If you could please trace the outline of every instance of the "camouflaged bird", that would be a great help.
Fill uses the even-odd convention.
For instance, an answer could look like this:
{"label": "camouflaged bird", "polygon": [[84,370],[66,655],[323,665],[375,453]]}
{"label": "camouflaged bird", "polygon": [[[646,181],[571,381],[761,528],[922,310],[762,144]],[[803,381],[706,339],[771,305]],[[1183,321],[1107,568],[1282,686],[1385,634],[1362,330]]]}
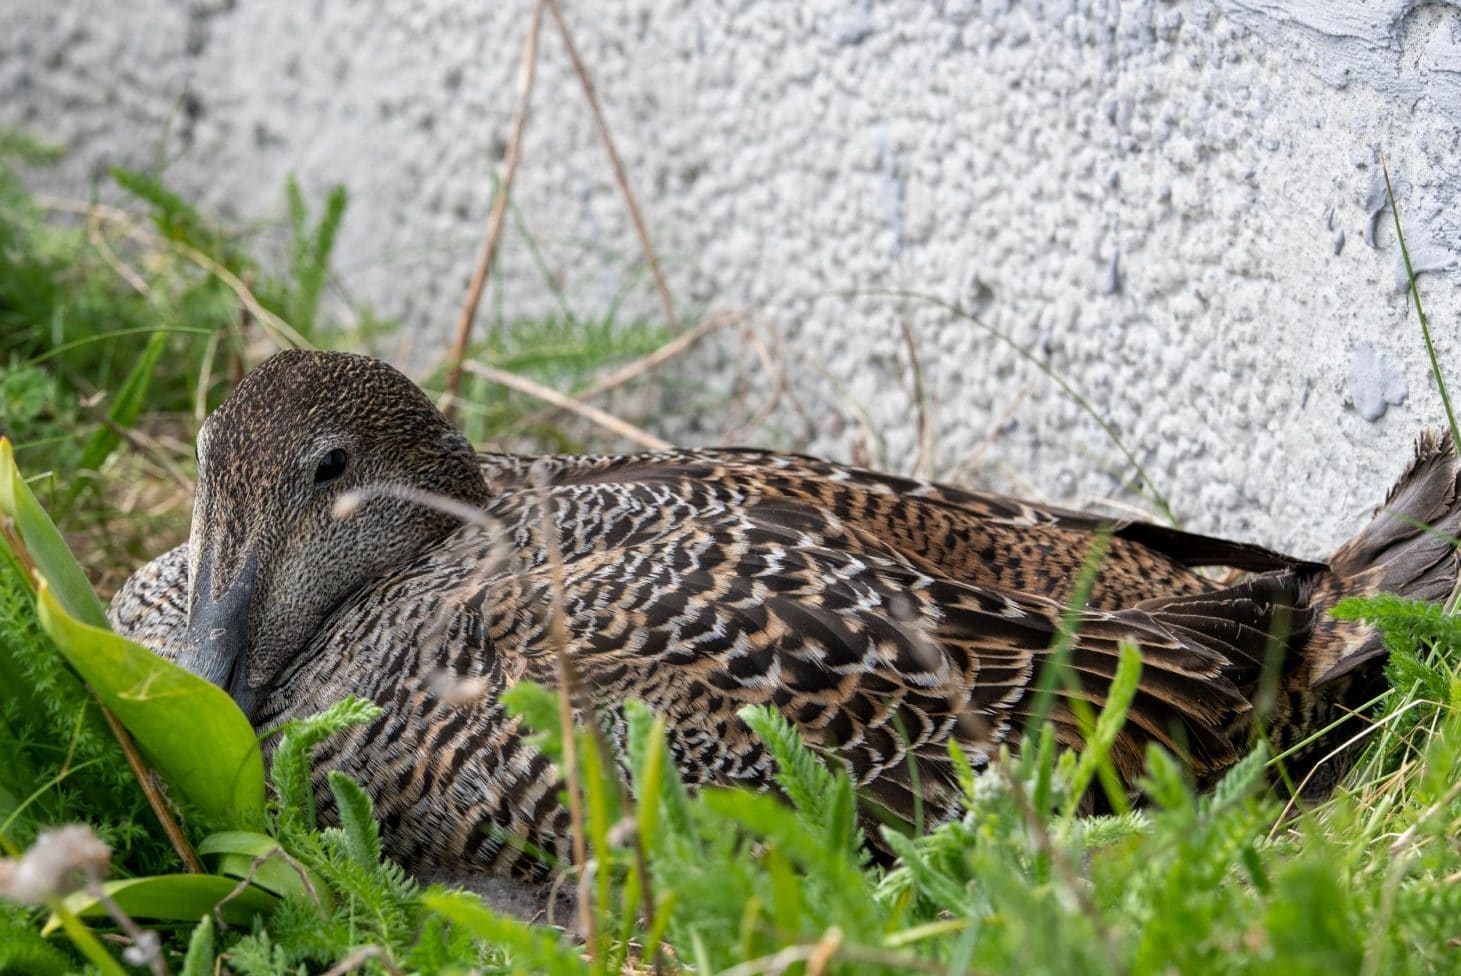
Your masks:
{"label": "camouflaged bird", "polygon": [[[417,873],[462,870],[530,876],[543,870],[533,848],[567,859],[569,830],[556,771],[501,706],[498,693],[520,679],[556,684],[552,579],[561,568],[566,647],[614,737],[624,736],[620,702],[640,698],[667,719],[672,757],[688,782],[769,787],[773,760],[736,714],[749,703],[775,706],[818,748],[844,762],[869,806],[909,817],[918,801],[933,819],[952,814],[958,792],[947,745],[952,738],[982,767],[1002,742],[1017,746],[1033,707],[1034,688],[1083,564],[1103,529],[1111,535],[1067,660],[1080,689],[1057,695],[1052,716],[1060,743],[1081,746],[1070,698],[1103,703],[1123,640],[1135,642],[1144,657],[1139,687],[1112,755],[1125,784],[1132,784],[1153,741],[1185,759],[1201,783],[1223,773],[1252,743],[1259,687],[1273,690],[1261,722],[1280,748],[1299,741],[1365,699],[1382,678],[1383,647],[1374,632],[1326,613],[1341,595],[1382,591],[1443,599],[1457,582],[1457,551],[1441,536],[1461,534],[1457,460],[1449,438],[1426,435],[1382,513],[1325,562],[1307,562],[1248,545],[877,473],[804,457],[745,450],[680,451],[612,457],[479,455],[408,379],[384,363],[343,353],[283,352],[259,366],[203,425],[198,437],[199,476],[190,539],[131,577],[110,607],[116,628],[227,689],[258,728],[317,711],[350,693],[383,705],[381,718],[329,742],[320,759],[360,780],[376,800],[388,852]],[[364,492],[347,519],[336,508],[348,492]],[[459,511],[423,504],[421,492],[451,500]],[[1229,567],[1221,584],[1198,567]]]}

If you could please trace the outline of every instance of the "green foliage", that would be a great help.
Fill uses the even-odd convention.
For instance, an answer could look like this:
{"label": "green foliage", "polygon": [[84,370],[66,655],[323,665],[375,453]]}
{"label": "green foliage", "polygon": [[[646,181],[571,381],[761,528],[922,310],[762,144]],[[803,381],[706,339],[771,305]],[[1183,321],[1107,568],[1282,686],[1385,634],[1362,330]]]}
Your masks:
{"label": "green foliage", "polygon": [[322,215],[316,225],[310,226],[306,203],[295,179],[291,176],[286,184],[286,190],[291,241],[289,271],[283,287],[285,318],[306,336],[314,334],[320,303],[328,278],[329,261],[348,202],[348,194],[343,186],[334,186],[327,198]]}
{"label": "green foliage", "polygon": [[[1077,804],[1084,795],[1098,771],[1104,767],[1107,771],[1104,781],[1111,783],[1118,782],[1110,762],[1110,753],[1126,719],[1126,714],[1135,695],[1141,671],[1141,653],[1132,643],[1123,642],[1120,649],[1117,669],[1111,683],[1105,708],[1086,737],[1087,745],[1080,755],[1072,776],[1064,812],[1067,817],[1073,815]],[[1114,802],[1119,796],[1119,788],[1108,789]],[[1118,806],[1124,810],[1124,801]]]}
{"label": "green foliage", "polygon": [[[186,921],[216,910],[227,921],[234,924],[247,924],[256,916],[271,909],[278,899],[256,887],[240,887],[233,879],[203,874],[175,874],[107,881],[103,886],[106,895],[129,916],[141,920]],[[101,900],[85,889],[67,896],[63,901],[64,908],[78,918],[108,918],[108,910]]]}
{"label": "green foliage", "polygon": [[1373,767],[1395,768],[1406,754],[1413,752],[1416,733],[1435,724],[1440,706],[1452,699],[1453,670],[1445,665],[1461,661],[1461,618],[1437,604],[1407,599],[1390,594],[1342,599],[1332,611],[1340,619],[1365,621],[1379,628],[1388,653],[1387,678],[1400,693],[1391,697],[1382,710],[1381,721],[1384,732],[1372,753]]}
{"label": "green foliage", "polygon": [[62,403],[55,377],[38,365],[13,360],[0,375],[0,428],[20,444],[45,443],[48,439],[71,440],[63,432],[76,424],[74,407]]}
{"label": "green foliage", "polygon": [[561,765],[563,757],[563,738],[560,724],[557,697],[552,691],[530,682],[521,682],[507,689],[502,695],[500,700],[510,715],[522,720],[527,728],[532,730],[527,742]]}
{"label": "green foliage", "polygon": [[790,802],[802,829],[811,835],[823,834],[827,850],[862,850],[863,838],[857,822],[856,803],[851,781],[845,772],[835,773],[825,760],[807,747],[794,727],[780,712],[762,706],[743,709],[739,715],[769,748],[777,764],[776,781]]}
{"label": "green foliage", "polygon": [[21,976],[48,976],[71,972],[75,961],[40,935],[38,921],[32,916],[37,914],[0,899],[0,974],[17,974]]}
{"label": "green foliage", "polygon": [[532,926],[492,911],[479,900],[458,892],[434,890],[425,895],[424,904],[431,911],[489,943],[503,947],[513,972],[548,974],[552,976],[579,976],[590,971],[582,955],[559,935],[546,927]]}
{"label": "green foliage", "polygon": [[[106,414],[104,423],[93,431],[83,447],[77,466],[81,471],[97,471],[122,442],[121,432],[136,424],[146,398],[155,370],[166,348],[168,336],[164,331],[156,331],[150,336],[142,353],[128,373]],[[69,508],[85,486],[85,481],[77,480],[63,496],[60,505],[62,509]]]}
{"label": "green foliage", "polygon": [[[611,367],[648,354],[668,340],[669,334],[662,324],[636,321],[621,322],[608,314],[600,319],[587,321],[569,316],[509,321],[489,331],[483,341],[472,348],[472,357],[526,377],[574,396],[592,384],[593,378]],[[545,416],[540,402],[492,382],[468,375],[463,385],[461,423],[470,440],[477,441],[526,437],[552,450],[568,452],[583,450],[583,442],[570,436],[559,421]]]}
{"label": "green foliage", "polygon": [[0,558],[0,662],[0,745],[6,760],[0,763],[0,835],[20,847],[30,842],[39,828],[83,815],[96,832],[117,851],[125,870],[146,874],[166,870],[178,863],[165,840],[153,824],[146,802],[117,743],[106,726],[92,696],[39,625],[29,583],[12,562]]}
{"label": "green foliage", "polygon": [[[263,802],[263,767],[251,726],[224,691],[108,630],[99,601],[58,531],[19,474],[8,441],[0,437],[0,513],[13,524],[17,542],[5,544],[13,565],[23,557],[33,563],[39,575],[37,601],[39,621],[59,652],[133,736],[140,750],[183,800],[224,826],[247,827],[259,825]],[[180,725],[189,728],[190,736],[180,738],[175,732]],[[153,706],[156,701],[168,702],[165,710]]]}
{"label": "green foliage", "polygon": [[[0,364],[5,364],[0,430],[12,436],[29,465],[58,472],[95,474],[121,441],[117,430],[132,426],[144,401],[153,410],[187,410],[197,381],[187,368],[199,360],[211,332],[232,327],[237,317],[230,296],[209,274],[176,259],[147,260],[166,248],[146,248],[131,238],[119,214],[105,210],[91,233],[60,210],[40,208],[24,189],[14,166],[37,161],[32,153],[23,160],[0,149]],[[61,515],[95,479],[70,479],[58,510]],[[96,390],[105,393],[100,403],[91,403]],[[159,189],[159,207],[171,204]],[[142,178],[133,174],[132,184],[141,187]]]}
{"label": "green foliage", "polygon": [[[262,758],[247,720],[221,689],[106,629],[80,624],[63,610],[49,588],[42,586],[38,600],[41,623],[66,658],[134,738],[142,754],[176,792],[179,801],[195,809],[213,825],[247,829],[261,825],[264,794]],[[178,736],[178,728],[188,728],[188,736]]]}
{"label": "green foliage", "polygon": [[[0,433],[9,435],[29,467],[64,475],[63,488],[46,500],[59,519],[94,520],[106,507],[95,493],[99,473],[117,453],[126,433],[156,415],[185,415],[215,405],[227,390],[232,370],[218,367],[241,356],[256,329],[270,334],[277,341],[309,342],[340,333],[339,317],[321,311],[332,255],[349,199],[341,187],[330,191],[318,220],[310,222],[307,203],[293,179],[286,185],[288,258],[273,263],[258,256],[268,250],[267,228],[245,234],[212,219],[168,187],[160,173],[116,169],[110,176],[142,213],[76,201],[37,202],[23,186],[21,169],[44,164],[59,155],[19,134],[0,129],[0,369]],[[269,319],[255,321],[241,310],[240,289],[247,289]]]}
{"label": "green foliage", "polygon": [[[55,525],[37,500],[15,463],[9,439],[0,436],[0,515],[5,517],[14,537],[35,570],[46,582],[52,598],[65,613],[85,625],[106,626],[105,613],[99,600]],[[20,553],[7,544],[12,566],[21,566]]]}
{"label": "green foliage", "polygon": [[211,915],[204,914],[195,927],[189,940],[182,970],[182,976],[209,976],[213,972],[216,956],[214,927]]}
{"label": "green foliage", "polygon": [[328,775],[329,785],[341,823],[340,833],[342,849],[352,862],[363,868],[372,869],[381,863],[382,855],[379,833],[370,799],[361,787],[342,773],[331,771]]}
{"label": "green foliage", "polygon": [[[374,715],[374,709],[353,700],[286,728],[276,751],[277,833],[287,853],[330,897],[329,904],[297,887],[248,931],[179,933],[175,951],[203,961],[209,939],[226,972],[302,974],[354,959],[385,960],[406,972],[472,971],[488,964],[509,972],[606,973],[668,945],[673,958],[706,973],[811,948],[835,935],[826,973],[892,973],[933,966],[937,971],[1034,974],[1099,973],[1433,972],[1448,969],[1460,896],[1447,880],[1461,870],[1461,853],[1447,840],[1461,809],[1461,679],[1443,667],[1448,690],[1414,782],[1382,803],[1347,790],[1284,830],[1276,799],[1263,788],[1268,755],[1260,749],[1244,759],[1205,795],[1196,794],[1175,760],[1156,748],[1149,753],[1145,810],[1108,818],[1069,813],[1098,761],[1059,752],[1046,732],[1019,756],[999,754],[988,769],[966,768],[967,809],[916,838],[885,827],[880,836],[896,859],[886,866],[869,862],[847,773],[811,750],[778,712],[749,708],[743,717],[775,759],[782,800],[733,788],[687,792],[669,758],[663,724],[634,702],[623,706],[626,754],[621,765],[596,763],[592,735],[577,736],[580,784],[588,797],[599,796],[604,818],[632,818],[638,831],[608,833],[590,824],[596,865],[613,883],[593,886],[598,935],[592,958],[555,930],[503,916],[464,892],[421,891],[384,857],[369,797],[338,771],[324,774],[338,827],[314,828],[306,815],[315,794],[308,756],[314,744]],[[545,745],[556,744],[558,712],[552,693],[520,686],[509,697]],[[1093,723],[1097,747],[1119,728],[1139,664],[1124,654],[1111,702]],[[264,851],[244,834],[199,845],[204,850]],[[634,810],[624,809],[616,781],[621,774],[633,788]],[[650,875],[637,873],[634,839],[643,842]],[[14,954],[45,952],[23,936]]]}
{"label": "green foliage", "polygon": [[308,718],[289,722],[277,730],[280,740],[272,760],[272,776],[278,800],[278,817],[282,829],[310,830],[315,827],[316,820],[310,756],[314,748],[331,736],[378,717],[382,712],[380,706],[348,696],[324,712]]}

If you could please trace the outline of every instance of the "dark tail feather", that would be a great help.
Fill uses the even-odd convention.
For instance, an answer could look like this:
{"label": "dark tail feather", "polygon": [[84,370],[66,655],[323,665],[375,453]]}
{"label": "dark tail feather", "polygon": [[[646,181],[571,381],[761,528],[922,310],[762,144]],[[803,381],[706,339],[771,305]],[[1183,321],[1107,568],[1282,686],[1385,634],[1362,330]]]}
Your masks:
{"label": "dark tail feather", "polygon": [[[1329,558],[1330,573],[1314,592],[1314,604],[1323,611],[1343,597],[1388,592],[1415,599],[1442,601],[1454,591],[1461,565],[1456,542],[1461,535],[1461,479],[1455,446],[1449,432],[1427,431],[1418,439],[1415,460],[1391,491],[1368,525]],[[1372,628],[1322,615],[1308,651],[1312,688],[1334,681],[1383,656],[1384,650],[1379,636]]]}

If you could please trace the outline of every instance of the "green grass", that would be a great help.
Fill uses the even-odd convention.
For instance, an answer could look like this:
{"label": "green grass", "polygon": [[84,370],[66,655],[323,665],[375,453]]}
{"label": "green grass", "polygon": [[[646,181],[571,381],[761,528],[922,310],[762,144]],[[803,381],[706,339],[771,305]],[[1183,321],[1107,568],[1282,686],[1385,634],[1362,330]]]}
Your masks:
{"label": "green grass", "polygon": [[[1392,645],[1394,684],[1359,772],[1327,803],[1285,820],[1282,799],[1265,785],[1266,752],[1259,748],[1207,795],[1196,795],[1173,759],[1153,749],[1143,787],[1150,806],[1118,817],[1075,817],[1070,800],[1108,759],[1099,745],[1080,756],[1055,750],[1048,732],[1018,758],[1006,754],[983,776],[967,770],[963,816],[916,838],[883,828],[899,859],[889,867],[872,865],[863,846],[851,782],[807,748],[776,713],[752,709],[745,717],[777,757],[785,803],[743,790],[687,791],[667,761],[661,727],[643,707],[627,707],[634,801],[622,796],[593,736],[578,736],[578,788],[583,789],[598,881],[590,955],[554,930],[496,916],[465,895],[421,889],[380,857],[380,842],[366,795],[338,773],[330,778],[343,826],[316,829],[307,759],[311,744],[373,711],[349,704],[287,730],[276,757],[270,832],[318,888],[294,890],[255,928],[206,932],[230,973],[314,972],[369,947],[402,971],[437,972],[447,968],[595,973],[648,964],[658,945],[667,966],[706,972],[760,972],[776,961],[826,955],[828,972],[1051,973],[1445,972],[1455,968],[1461,852],[1453,842],[1461,812],[1461,681],[1456,666],[1461,624],[1428,605],[1387,598],[1351,602],[1347,611],[1377,621]],[[115,772],[100,794],[83,800],[78,771],[43,797],[49,808],[27,810],[26,827],[85,809],[90,820],[135,836],[134,850],[118,852],[123,866],[166,857],[158,832]],[[15,937],[0,944],[0,965],[27,972],[64,951],[34,936],[34,913],[7,905],[0,924]],[[40,711],[17,704],[13,711],[27,718],[13,750],[43,763],[46,743],[77,724],[68,708]],[[540,731],[545,750],[563,755],[556,710],[549,692],[519,686],[510,704]],[[169,929],[166,945],[176,970],[196,934],[187,926]],[[27,591],[9,574],[0,583],[22,616]],[[97,774],[109,768],[104,738],[88,745]],[[23,632],[38,657],[48,644],[31,622]],[[1123,718],[1119,702],[1095,720],[1113,730]]]}
{"label": "green grass", "polygon": [[[490,332],[489,337],[469,348],[469,355],[572,395],[588,387],[595,373],[616,362],[626,362],[650,353],[670,338],[663,324],[643,322],[618,322],[610,316],[590,321],[565,316],[510,322]],[[458,409],[462,429],[474,443],[523,444],[560,453],[581,452],[591,443],[582,434],[564,426],[562,420],[545,413],[540,402],[470,374],[464,378]],[[425,384],[429,392],[435,392],[437,376],[431,376]]]}
{"label": "green grass", "polygon": [[[188,523],[195,429],[249,367],[266,353],[289,344],[383,352],[397,325],[369,308],[347,302],[328,272],[340,229],[348,218],[348,193],[337,186],[321,202],[308,201],[292,178],[282,189],[285,219],[277,225],[242,227],[215,220],[172,191],[161,174],[116,170],[109,177],[130,203],[122,208],[34,197],[24,185],[23,173],[53,161],[59,153],[22,135],[0,129],[0,433],[10,438],[39,495],[62,525],[88,571],[106,593],[121,583],[127,569],[180,541]],[[506,319],[481,327],[470,354],[568,392],[581,390],[606,369],[642,356],[668,337],[661,324],[623,319],[618,294],[596,315],[576,314],[541,259],[545,290],[557,297],[562,314],[546,319]],[[581,450],[596,446],[595,431],[544,414],[539,403],[468,377],[461,421],[472,437],[523,450]],[[535,255],[537,243],[520,230]]]}
{"label": "green grass", "polygon": [[[646,709],[627,703],[629,791],[623,790],[596,737],[577,735],[570,786],[581,795],[593,872],[587,940],[496,914],[465,893],[422,888],[385,859],[368,796],[338,773],[323,781],[341,812],[340,826],[320,830],[314,815],[311,745],[371,715],[371,707],[349,701],[280,732],[264,831],[207,833],[178,789],[183,829],[211,872],[253,875],[274,907],[245,924],[218,925],[211,916],[153,923],[172,973],[317,973],[341,964],[362,972],[677,972],[1037,974],[1420,973],[1461,971],[1461,623],[1447,608],[1384,597],[1346,602],[1342,613],[1374,622],[1386,634],[1392,690],[1377,706],[1361,753],[1335,795],[1315,807],[1288,804],[1275,758],[1261,744],[1215,788],[1200,796],[1168,754],[1150,752],[1140,809],[1106,817],[1078,816],[1075,799],[1113,774],[1106,748],[1125,717],[1119,692],[1105,712],[1084,717],[1092,744],[1081,756],[1056,749],[1048,728],[979,776],[956,754],[965,796],[960,816],[920,834],[879,829],[895,859],[878,864],[869,855],[855,791],[844,773],[805,747],[783,718],[760,709],[744,716],[778,761],[781,801],[742,790],[687,791],[668,758],[662,727]],[[190,476],[187,444],[198,415],[225,392],[253,342],[278,327],[240,309],[239,282],[263,312],[308,341],[336,344],[348,336],[347,317],[330,301],[329,256],[347,207],[343,190],[313,208],[291,185],[276,260],[267,262],[268,234],[239,232],[205,217],[151,176],[118,174],[140,209],[104,219],[101,239],[28,196],[15,172],[48,156],[40,146],[6,135],[0,148],[0,425],[17,442],[19,462],[72,541],[93,552],[92,578],[137,564],[144,552],[98,548],[86,531],[141,519],[137,509],[119,513],[96,487],[159,474],[168,463]],[[83,819],[115,849],[111,877],[168,876],[182,865],[89,692],[40,623],[22,562],[0,542],[0,844],[14,856],[48,825]],[[479,344],[476,354],[562,389],[579,389],[606,365],[645,353],[664,338],[658,327],[578,314],[560,293],[556,318],[505,325]],[[117,942],[39,933],[48,910],[0,901],[0,972],[39,974],[121,967]],[[537,404],[469,382],[467,427],[573,449],[584,437],[538,417]],[[566,752],[551,693],[520,685],[508,698],[552,756]],[[1115,689],[1132,687],[1140,663],[1125,654]],[[85,916],[86,932],[114,936],[110,921]],[[1155,502],[1160,499],[1129,449],[1118,444]],[[187,509],[182,503],[163,519],[176,532]],[[163,698],[146,706],[187,721]],[[152,546],[150,529],[127,545]]]}

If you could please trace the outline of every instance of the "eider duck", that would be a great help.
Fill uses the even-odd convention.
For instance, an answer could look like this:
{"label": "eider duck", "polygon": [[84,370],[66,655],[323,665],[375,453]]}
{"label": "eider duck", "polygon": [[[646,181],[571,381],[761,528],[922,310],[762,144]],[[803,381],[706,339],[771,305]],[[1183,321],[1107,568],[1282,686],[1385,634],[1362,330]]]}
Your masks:
{"label": "eider duck", "polygon": [[[543,877],[536,850],[567,861],[570,829],[557,772],[498,701],[501,690],[520,680],[557,684],[553,581],[559,571],[566,647],[612,738],[624,736],[621,703],[638,698],[667,719],[670,753],[687,783],[770,786],[774,760],[737,714],[750,703],[777,708],[813,746],[844,764],[869,804],[910,818],[917,807],[932,821],[952,815],[960,794],[948,744],[955,740],[978,767],[1026,733],[1038,680],[1095,539],[1106,549],[1076,628],[1050,717],[1060,744],[1081,746],[1072,697],[1102,705],[1124,640],[1142,652],[1141,682],[1111,756],[1128,788],[1141,772],[1148,742],[1172,750],[1202,783],[1219,776],[1250,748],[1257,718],[1278,749],[1297,743],[1365,700],[1382,680],[1383,646],[1375,632],[1327,613],[1341,596],[1384,591],[1441,600],[1456,586],[1461,518],[1456,451],[1448,436],[1422,436],[1415,460],[1369,525],[1325,561],[1300,560],[1258,547],[786,454],[739,449],[680,450],[620,456],[520,456],[477,452],[405,375],[371,357],[287,350],[263,362],[206,421],[197,436],[198,480],[189,541],[139,569],[110,604],[114,628],[226,689],[258,729],[312,713],[352,693],[381,705],[382,716],[325,744],[318,758],[360,781],[376,801],[387,851],[410,871]],[[1253,704],[1260,686],[1277,690],[1261,718]]]}

